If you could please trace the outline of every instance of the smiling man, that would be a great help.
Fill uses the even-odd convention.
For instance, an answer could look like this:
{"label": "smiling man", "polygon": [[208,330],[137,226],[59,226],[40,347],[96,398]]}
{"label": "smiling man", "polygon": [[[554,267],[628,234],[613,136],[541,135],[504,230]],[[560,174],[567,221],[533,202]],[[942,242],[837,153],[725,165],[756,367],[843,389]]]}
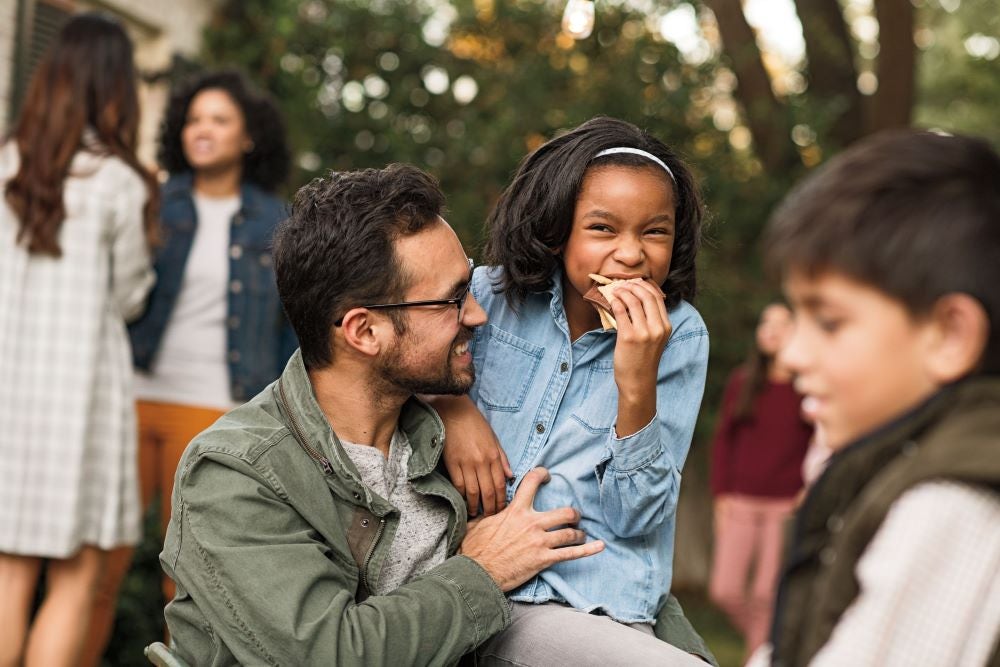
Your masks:
{"label": "smiling man", "polygon": [[464,499],[437,470],[443,442],[442,421],[415,394],[462,394],[476,379],[467,342],[487,316],[469,292],[472,266],[452,228],[440,217],[444,199],[434,180],[414,167],[393,165],[384,169],[332,174],[307,185],[297,195],[290,218],[280,229],[275,240],[275,268],[281,300],[301,344],[280,378],[250,402],[228,414],[190,444],[177,471],[170,524],[161,561],[178,592],[165,611],[175,653],[194,665],[276,664],[450,665],[511,622],[505,593],[554,563],[592,555],[604,548],[575,528],[580,514],[568,506],[536,513],[531,502],[548,473],[538,468],[527,475],[512,503],[502,512],[467,527]]}

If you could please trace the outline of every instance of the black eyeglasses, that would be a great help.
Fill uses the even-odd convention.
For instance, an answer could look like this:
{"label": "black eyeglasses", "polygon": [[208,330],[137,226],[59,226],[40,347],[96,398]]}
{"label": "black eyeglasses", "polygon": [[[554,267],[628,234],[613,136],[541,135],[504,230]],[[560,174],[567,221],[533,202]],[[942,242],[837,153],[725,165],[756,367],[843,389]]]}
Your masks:
{"label": "black eyeglasses", "polygon": [[[463,314],[466,301],[471,285],[471,275],[474,268],[474,262],[471,258],[467,258],[470,274],[470,281],[458,296],[448,299],[408,301],[394,303],[380,304],[372,304],[360,306],[366,309],[377,309],[400,308],[424,306],[434,306],[457,305],[457,318],[460,323]],[[342,325],[343,317],[334,322],[334,326],[338,327]]]}

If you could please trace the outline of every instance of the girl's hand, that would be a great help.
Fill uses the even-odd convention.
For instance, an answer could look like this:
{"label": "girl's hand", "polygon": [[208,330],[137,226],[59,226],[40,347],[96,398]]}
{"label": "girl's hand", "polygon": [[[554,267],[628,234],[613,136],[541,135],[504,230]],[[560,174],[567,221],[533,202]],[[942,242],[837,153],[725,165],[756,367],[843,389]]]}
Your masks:
{"label": "girl's hand", "polygon": [[445,424],[445,437],[443,459],[453,485],[466,498],[469,516],[476,516],[482,503],[483,514],[487,516],[497,513],[506,506],[506,478],[512,478],[513,474],[506,456],[492,428],[468,396],[440,396],[431,398],[431,403]]}
{"label": "girl's hand", "polygon": [[643,281],[624,283],[616,287],[610,300],[618,331],[614,357],[614,373],[619,392],[619,407],[616,431],[620,438],[642,429],[655,416],[656,386],[660,358],[672,331],[672,327],[663,298],[654,286]]}

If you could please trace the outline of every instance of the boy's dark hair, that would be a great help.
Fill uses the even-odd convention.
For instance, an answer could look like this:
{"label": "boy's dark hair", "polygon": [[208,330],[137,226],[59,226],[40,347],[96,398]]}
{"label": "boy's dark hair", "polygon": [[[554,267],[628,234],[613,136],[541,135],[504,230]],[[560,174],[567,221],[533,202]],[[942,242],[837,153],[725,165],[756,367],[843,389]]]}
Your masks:
{"label": "boy's dark hair", "polygon": [[769,265],[783,274],[802,272],[813,277],[832,270],[875,288],[902,303],[916,317],[927,314],[939,298],[950,293],[965,293],[977,299],[986,311],[991,330],[981,369],[991,373],[1000,372],[1000,157],[984,140],[909,130],[893,130],[874,135],[836,156],[790,193],[772,217],[764,241]]}
{"label": "boy's dark hair", "polygon": [[243,158],[243,179],[272,193],[283,184],[288,174],[290,156],[282,114],[272,99],[253,88],[242,74],[234,70],[222,70],[202,74],[182,84],[172,95],[166,111],[161,131],[159,155],[160,164],[172,175],[192,170],[184,154],[181,136],[186,122],[189,106],[196,95],[206,89],[220,89],[230,96],[242,112],[247,133],[253,143],[253,148]]}
{"label": "boy's dark hair", "polygon": [[[289,219],[279,226],[275,234],[273,255],[277,286],[284,309],[298,338],[306,367],[312,369],[327,367],[332,361],[330,338],[333,324],[350,309],[363,304],[402,301],[409,280],[394,249],[395,240],[418,232],[437,220],[444,206],[444,197],[436,181],[429,175],[413,166],[393,164],[381,170],[372,169],[350,172],[333,172],[302,187],[295,196]],[[387,310],[398,332],[404,330],[404,314]]]}
{"label": "boy's dark hair", "polygon": [[[673,307],[681,300],[693,301],[696,291],[696,254],[700,245],[702,208],[699,193],[689,170],[673,151],[656,138],[628,122],[608,117],[597,117],[546,143],[522,160],[513,180],[503,193],[487,221],[488,235],[484,250],[486,262],[504,269],[496,285],[513,307],[522,303],[529,294],[543,291],[550,287],[552,277],[561,262],[555,250],[565,245],[569,237],[578,196],[586,171],[592,167],[613,165],[658,170],[671,185],[675,196],[676,214],[674,243],[670,271],[662,286],[668,307]],[[593,158],[603,150],[616,147],[632,147],[648,152],[663,161],[673,172],[676,182],[660,167],[646,157],[624,153]]]}

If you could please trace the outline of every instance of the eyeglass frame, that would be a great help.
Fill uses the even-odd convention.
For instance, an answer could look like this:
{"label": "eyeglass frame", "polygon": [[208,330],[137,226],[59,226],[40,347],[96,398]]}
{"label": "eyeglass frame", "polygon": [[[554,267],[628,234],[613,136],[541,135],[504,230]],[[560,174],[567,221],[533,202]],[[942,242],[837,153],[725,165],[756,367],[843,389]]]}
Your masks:
{"label": "eyeglass frame", "polygon": [[[409,307],[455,305],[459,308],[457,316],[460,323],[465,303],[471,289],[471,279],[475,264],[472,258],[467,257],[470,275],[469,281],[462,292],[459,296],[447,299],[440,299],[409,301],[381,304],[372,304],[357,306],[361,308],[370,309],[406,308]],[[334,326],[338,327],[342,326],[343,320],[343,316],[334,322]]]}

